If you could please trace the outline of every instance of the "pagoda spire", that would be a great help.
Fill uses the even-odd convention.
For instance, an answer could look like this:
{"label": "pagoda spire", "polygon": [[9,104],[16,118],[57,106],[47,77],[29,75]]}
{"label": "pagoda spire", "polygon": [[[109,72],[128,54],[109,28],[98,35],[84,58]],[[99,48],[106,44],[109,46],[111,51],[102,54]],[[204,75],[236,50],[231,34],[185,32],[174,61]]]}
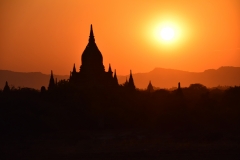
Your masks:
{"label": "pagoda spire", "polygon": [[92,25],[91,23],[90,30],[89,42],[94,42],[95,44],[95,40],[93,30]]}
{"label": "pagoda spire", "polygon": [[181,89],[181,86],[179,81],[178,85],[178,89]]}
{"label": "pagoda spire", "polygon": [[112,73],[111,64],[109,64],[109,67],[108,72]]}
{"label": "pagoda spire", "polygon": [[130,89],[135,90],[134,79],[133,81],[132,72],[130,69],[130,75],[128,84]]}
{"label": "pagoda spire", "polygon": [[114,74],[114,78],[117,78],[116,74],[116,70],[115,68]]}
{"label": "pagoda spire", "polygon": [[181,87],[181,85],[179,81],[178,84],[178,89],[176,90],[176,94],[182,98],[184,97]]}
{"label": "pagoda spire", "polygon": [[55,86],[55,83],[53,75],[53,71],[51,69],[51,74],[49,82],[48,90],[52,90]]}
{"label": "pagoda spire", "polygon": [[154,89],[150,80],[149,83],[147,87],[147,91],[152,92],[154,91]]}
{"label": "pagoda spire", "polygon": [[126,80],[124,84],[123,85],[123,86],[128,87],[128,83],[129,83],[127,78],[126,76]]}
{"label": "pagoda spire", "polygon": [[53,71],[51,69],[51,75],[50,79],[54,79],[53,76]]}
{"label": "pagoda spire", "polygon": [[130,69],[130,73],[129,82],[132,81],[133,81],[132,72]]}
{"label": "pagoda spire", "polygon": [[4,92],[9,92],[10,90],[10,88],[7,81],[6,81],[3,91]]}
{"label": "pagoda spire", "polygon": [[75,62],[73,68],[73,73],[77,73],[76,72]]}
{"label": "pagoda spire", "polygon": [[115,85],[117,85],[118,87],[118,84],[119,86],[117,77],[116,72],[116,68],[114,72],[114,78],[113,76]]}

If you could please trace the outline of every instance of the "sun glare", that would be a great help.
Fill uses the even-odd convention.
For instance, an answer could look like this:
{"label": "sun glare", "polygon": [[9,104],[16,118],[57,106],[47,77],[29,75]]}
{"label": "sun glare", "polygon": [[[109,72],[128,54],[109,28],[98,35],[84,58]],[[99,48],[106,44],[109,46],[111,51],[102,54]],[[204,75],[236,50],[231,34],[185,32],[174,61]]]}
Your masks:
{"label": "sun glare", "polygon": [[172,51],[177,49],[182,48],[187,39],[189,39],[189,31],[191,31],[191,29],[187,29],[188,28],[182,19],[182,21],[176,18],[167,18],[170,20],[164,20],[162,17],[160,22],[156,22],[161,18],[156,19],[153,19],[153,20],[149,22],[148,26],[146,26],[146,30],[148,30],[146,33],[147,41],[148,39],[149,45],[150,45],[157,49],[159,49],[162,51],[168,51],[166,52]]}
{"label": "sun glare", "polygon": [[178,38],[179,40],[179,31],[178,27],[175,26],[177,25],[169,24],[163,24],[156,26],[153,33],[154,33],[154,36],[158,42],[160,41],[161,43],[166,44],[171,44],[175,43]]}
{"label": "sun glare", "polygon": [[175,34],[173,29],[169,27],[165,27],[161,29],[160,34],[161,38],[164,40],[168,41],[173,39]]}

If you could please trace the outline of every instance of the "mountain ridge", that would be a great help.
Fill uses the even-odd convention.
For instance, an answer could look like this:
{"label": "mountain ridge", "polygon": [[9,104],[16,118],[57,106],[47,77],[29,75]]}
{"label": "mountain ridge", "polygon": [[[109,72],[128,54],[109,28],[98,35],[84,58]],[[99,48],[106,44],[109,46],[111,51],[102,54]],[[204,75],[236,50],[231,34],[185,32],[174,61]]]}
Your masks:
{"label": "mountain ridge", "polygon": [[[176,87],[178,82],[181,82],[181,86],[186,87],[194,83],[200,83],[208,87],[215,87],[220,85],[223,86],[231,86],[240,85],[240,67],[227,66],[223,66],[217,69],[208,69],[201,72],[193,72],[185,71],[174,69],[163,68],[157,67],[152,70],[148,72],[142,73],[137,73],[133,74],[134,81],[137,88],[141,88],[142,89],[146,88],[150,80],[152,82],[153,86],[161,88],[169,88]],[[19,72],[7,70],[0,70],[0,88],[3,88],[6,81],[8,81],[10,86],[19,87],[27,87],[32,88],[39,89],[43,86],[47,87],[49,82],[50,74],[46,74],[39,72]],[[119,75],[118,78],[119,84],[123,84],[130,75]],[[55,78],[59,79],[57,80],[68,79],[69,75],[54,75],[54,79]]]}

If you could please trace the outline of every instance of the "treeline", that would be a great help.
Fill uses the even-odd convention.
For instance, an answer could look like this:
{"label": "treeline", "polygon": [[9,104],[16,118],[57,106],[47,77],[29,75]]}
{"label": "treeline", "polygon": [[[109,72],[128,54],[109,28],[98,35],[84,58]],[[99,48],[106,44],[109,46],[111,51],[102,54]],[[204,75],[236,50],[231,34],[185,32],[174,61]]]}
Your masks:
{"label": "treeline", "polygon": [[172,91],[161,89],[152,91],[144,90],[129,90],[122,86],[116,88],[108,89],[92,88],[88,90],[74,87],[63,83],[50,92],[42,88],[42,92],[29,88],[11,88],[8,92],[0,90],[0,126],[3,134],[15,134],[38,133],[67,130],[75,130],[86,129],[90,130],[101,129],[152,129],[167,133],[178,134],[184,134],[199,135],[209,133],[217,133],[217,135],[228,134],[232,134],[236,135],[240,133],[240,87],[236,86],[223,90],[216,88],[209,89],[200,84],[193,84],[186,88],[179,88]]}

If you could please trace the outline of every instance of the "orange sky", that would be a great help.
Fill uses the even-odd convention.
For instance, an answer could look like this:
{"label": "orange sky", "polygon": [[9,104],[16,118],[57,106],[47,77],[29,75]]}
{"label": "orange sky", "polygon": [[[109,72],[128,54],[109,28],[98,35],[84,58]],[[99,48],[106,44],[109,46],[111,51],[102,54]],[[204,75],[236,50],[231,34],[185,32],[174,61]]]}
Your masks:
{"label": "orange sky", "polygon": [[[0,5],[0,69],[28,72],[37,71],[49,74],[51,69],[56,74],[63,74],[67,75],[72,68],[74,62],[79,69],[81,55],[88,42],[90,24],[93,24],[94,31],[96,42],[103,55],[105,68],[111,63],[113,69],[117,69],[117,73],[121,75],[129,74],[129,70],[132,69],[133,73],[142,72],[147,72],[156,67],[169,68],[190,71],[201,71],[211,68],[217,68],[221,66],[240,66],[240,0],[226,0],[222,1],[216,0],[184,0],[138,0],[134,1],[124,0],[119,1],[107,0],[7,0],[1,0]],[[156,39],[155,32],[155,28],[165,24],[170,25],[177,30],[178,35],[172,43],[164,43]]]}

